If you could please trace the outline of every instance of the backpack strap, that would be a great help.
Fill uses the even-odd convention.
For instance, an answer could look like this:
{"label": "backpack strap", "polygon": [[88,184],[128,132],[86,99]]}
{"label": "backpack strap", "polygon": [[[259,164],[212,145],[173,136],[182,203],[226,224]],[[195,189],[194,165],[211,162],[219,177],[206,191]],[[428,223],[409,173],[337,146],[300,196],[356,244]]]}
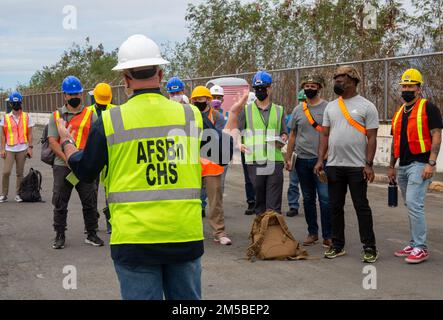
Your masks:
{"label": "backpack strap", "polygon": [[[271,214],[265,213],[255,218],[251,232],[249,238],[253,241],[247,250],[247,256],[248,260],[253,261],[255,256],[257,255],[264,240],[264,236],[266,231],[268,227],[269,221]],[[253,235],[258,233],[258,238],[254,241]]]}

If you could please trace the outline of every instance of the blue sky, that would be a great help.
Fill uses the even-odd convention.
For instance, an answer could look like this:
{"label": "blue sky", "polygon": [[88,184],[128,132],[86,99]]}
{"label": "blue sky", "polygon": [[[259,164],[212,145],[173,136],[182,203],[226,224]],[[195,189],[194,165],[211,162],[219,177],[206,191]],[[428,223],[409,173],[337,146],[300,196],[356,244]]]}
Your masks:
{"label": "blue sky", "polygon": [[[88,35],[93,45],[103,43],[105,50],[109,51],[118,47],[130,34],[141,33],[147,35],[159,44],[168,42],[183,41],[188,35],[184,18],[188,2],[198,4],[204,0],[123,0],[42,0],[38,1],[24,0],[2,0],[0,18],[0,88],[6,89],[15,87],[17,83],[27,83],[32,75],[43,66],[55,64],[65,49],[69,48],[73,42],[82,43]],[[63,21],[66,15],[62,11],[66,5],[72,5],[76,8],[78,17],[77,30],[64,30]]]}
{"label": "blue sky", "polygon": [[[57,61],[65,49],[69,48],[73,42],[82,43],[88,35],[93,45],[102,43],[107,51],[117,48],[129,35],[137,33],[145,34],[161,45],[167,42],[184,41],[188,34],[184,18],[188,3],[199,4],[205,0],[41,0],[37,1],[25,0],[1,0],[0,25],[0,88],[6,89],[13,88],[19,83],[27,83],[34,72],[46,65],[52,65]],[[63,14],[63,8],[68,5],[72,5],[77,9],[77,30],[65,30],[62,23],[67,14]]]}

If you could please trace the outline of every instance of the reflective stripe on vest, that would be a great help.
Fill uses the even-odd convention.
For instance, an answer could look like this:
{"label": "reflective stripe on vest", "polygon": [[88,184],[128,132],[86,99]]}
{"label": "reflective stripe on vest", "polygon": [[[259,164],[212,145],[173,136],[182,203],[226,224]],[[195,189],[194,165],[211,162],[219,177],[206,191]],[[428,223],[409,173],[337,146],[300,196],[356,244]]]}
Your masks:
{"label": "reflective stripe on vest", "polygon": [[316,122],[312,116],[308,107],[308,104],[305,102],[303,102],[303,110],[305,115],[312,127],[316,130],[321,133],[323,128],[322,127],[321,125]]}
{"label": "reflective stripe on vest", "polygon": [[203,232],[200,195],[201,191],[200,138],[203,125],[200,111],[196,108],[188,105],[184,106],[169,100],[158,94],[147,94],[135,95],[126,103],[121,106],[102,112],[103,125],[107,139],[108,157],[108,170],[105,186],[111,217],[110,221],[112,226],[111,245],[126,244],[178,243],[203,240]]}
{"label": "reflective stripe on vest", "polygon": [[344,102],[343,98],[340,96],[338,100],[339,105],[342,112],[346,120],[347,120],[349,124],[360,132],[365,135],[367,135],[367,132],[365,127],[361,124],[352,118],[348,111]]}
{"label": "reflective stripe on vest", "polygon": [[16,123],[14,119],[12,114],[6,114],[4,120],[5,126],[4,131],[6,142],[8,146],[13,146],[19,144],[24,144],[28,143],[28,116],[26,112],[21,112],[19,118],[18,123]]}
{"label": "reflective stripe on vest", "polygon": [[[427,99],[419,99],[414,106],[408,119],[407,128],[407,139],[409,148],[412,154],[419,154],[429,152],[432,146],[432,141],[427,119],[426,107]],[[406,105],[404,104],[394,116],[392,122],[392,130],[394,137],[394,157],[399,159],[400,155],[401,139],[403,116]]]}
{"label": "reflective stripe on vest", "polygon": [[[79,150],[83,150],[85,148],[90,129],[93,111],[88,107],[84,107],[82,112],[75,114],[71,120],[67,124],[67,126],[71,126],[74,133],[74,138],[76,146]],[[58,119],[60,119],[60,113],[58,109],[53,115],[57,127],[58,125]]]}
{"label": "reflective stripe on vest", "polygon": [[255,162],[260,163],[266,163],[266,161],[284,161],[283,155],[280,149],[276,149],[273,145],[266,142],[267,137],[275,137],[280,135],[283,112],[283,107],[273,104],[271,105],[269,113],[268,125],[266,126],[259,110],[255,102],[246,107],[245,114],[246,112],[246,128],[244,136],[244,142],[250,152],[245,154],[245,159],[246,163],[251,163]]}

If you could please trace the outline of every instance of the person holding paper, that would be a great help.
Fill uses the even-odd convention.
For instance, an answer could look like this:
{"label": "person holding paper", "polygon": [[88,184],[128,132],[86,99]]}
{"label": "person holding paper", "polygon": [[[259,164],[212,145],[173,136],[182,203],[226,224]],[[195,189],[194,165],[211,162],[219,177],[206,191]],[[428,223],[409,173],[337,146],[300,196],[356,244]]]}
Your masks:
{"label": "person holding paper", "polygon": [[[319,227],[317,221],[317,212],[316,199],[318,194],[320,207],[321,223],[321,228],[323,239],[323,246],[328,249],[332,243],[331,238],[331,216],[329,208],[328,186],[320,181],[320,177],[314,174],[313,170],[318,158],[318,148],[320,136],[322,129],[323,115],[328,102],[324,100],[320,97],[320,90],[324,88],[324,81],[320,76],[314,75],[307,75],[302,82],[302,88],[308,100],[304,101],[294,109],[290,125],[291,129],[288,145],[288,151],[286,155],[286,169],[292,172],[295,171],[299,179],[303,197],[303,202],[305,217],[308,227],[308,235],[302,245],[308,246],[316,244],[319,239]],[[295,163],[292,161],[294,148],[297,155]]]}

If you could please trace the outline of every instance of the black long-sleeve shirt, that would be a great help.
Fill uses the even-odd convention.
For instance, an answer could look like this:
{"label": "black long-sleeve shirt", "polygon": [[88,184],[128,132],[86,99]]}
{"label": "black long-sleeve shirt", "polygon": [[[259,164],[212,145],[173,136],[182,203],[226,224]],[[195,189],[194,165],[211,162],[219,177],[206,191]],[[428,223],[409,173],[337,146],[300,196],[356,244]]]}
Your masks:
{"label": "black long-sleeve shirt", "polygon": [[[203,253],[203,241],[197,241],[193,242],[168,244],[133,244],[111,245],[111,255],[114,261],[121,264],[130,265],[145,265],[173,263],[183,261],[189,261],[200,257]],[[68,162],[70,167],[79,180],[87,182],[91,182],[95,181],[104,167],[108,165],[108,154],[107,141],[104,129],[102,118],[100,117],[91,127],[86,145],[84,150],[76,152],[69,158]],[[211,160],[220,164],[226,164],[231,160],[233,152],[233,141],[231,137],[216,129],[209,119],[203,115],[203,130],[214,129],[218,136],[218,146],[222,151],[223,140],[229,139],[230,151],[229,160],[223,152],[219,152],[219,157],[218,161],[211,157]],[[140,94],[150,93],[161,94],[159,89],[136,90],[133,97]],[[210,141],[202,141],[201,146],[202,147]]]}

